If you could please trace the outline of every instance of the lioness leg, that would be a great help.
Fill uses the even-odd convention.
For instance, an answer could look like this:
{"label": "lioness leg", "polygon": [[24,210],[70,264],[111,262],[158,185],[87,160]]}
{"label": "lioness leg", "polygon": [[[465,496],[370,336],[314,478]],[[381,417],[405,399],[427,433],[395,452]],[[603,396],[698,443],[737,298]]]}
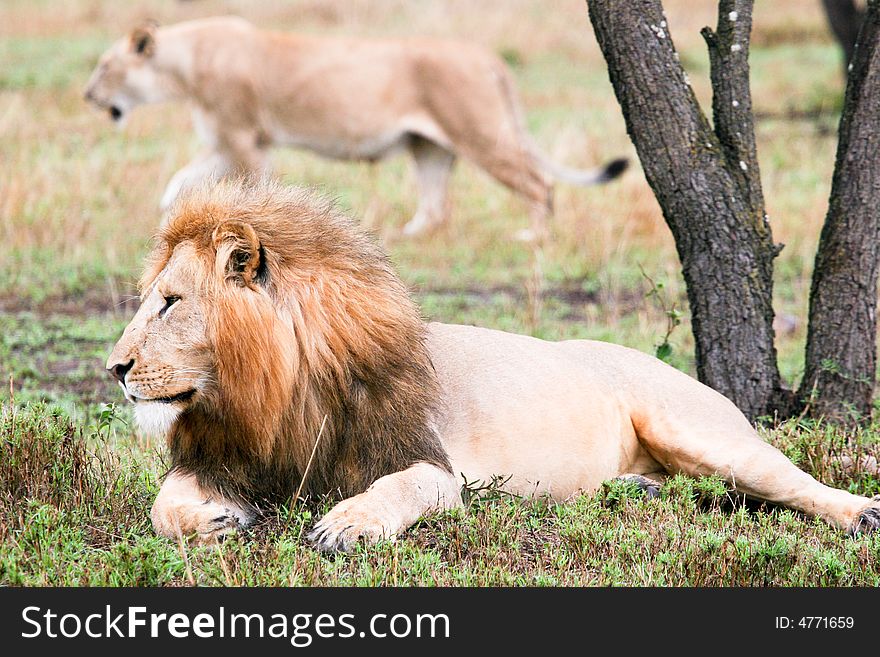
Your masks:
{"label": "lioness leg", "polygon": [[168,183],[161,199],[160,208],[163,212],[167,210],[177,197],[188,189],[204,181],[216,181],[229,174],[261,174],[269,170],[265,146],[261,141],[260,137],[253,129],[229,129],[217,135],[208,132],[209,137],[203,137],[212,144],[192,161],[176,173]]}
{"label": "lioness leg", "polygon": [[778,450],[762,440],[732,404],[719,404],[713,399],[697,413],[685,411],[680,414],[668,407],[652,416],[633,419],[639,439],[652,456],[671,473],[682,472],[694,476],[718,474],[737,491],[755,499],[768,501],[798,510],[810,516],[817,516],[844,530],[857,531],[880,527],[880,503],[822,484],[796,466]]}
{"label": "lioness leg", "polygon": [[552,208],[552,184],[540,170],[534,158],[524,145],[502,138],[484,150],[473,150],[472,155],[478,164],[497,180],[513,191],[524,197],[529,204],[531,227],[529,231],[523,231],[518,235],[521,239],[542,242],[547,235],[547,220]]}
{"label": "lioness leg", "polygon": [[227,499],[210,495],[201,488],[193,475],[176,472],[171,472],[164,481],[151,510],[151,520],[158,534],[171,538],[192,538],[201,543],[214,543],[222,536],[240,527],[247,526],[254,518],[254,511]]}
{"label": "lioness leg", "polygon": [[412,135],[409,148],[415,163],[418,191],[418,206],[415,215],[403,228],[403,234],[410,236],[419,234],[437,226],[445,221],[448,215],[447,198],[449,180],[455,161],[455,155],[450,151],[427,139],[417,135]]}
{"label": "lioness leg", "polygon": [[[455,152],[472,161],[503,185],[525,198],[528,203],[532,225],[528,231],[521,231],[518,237],[540,242],[547,234],[546,221],[552,209],[552,180],[543,171],[533,152],[510,75],[501,63],[494,61],[473,65],[450,76],[448,71],[431,69],[432,76],[467,90],[465,102],[453,104],[448,102],[443,86],[430,86],[424,90],[428,103],[440,128],[454,146]],[[493,80],[498,84],[486,84],[486,80]]]}
{"label": "lioness leg", "polygon": [[372,542],[383,539],[392,540],[428,512],[460,506],[461,500],[458,482],[451,473],[436,466],[425,463],[418,463],[405,470],[378,478],[365,492],[340,502],[318,522],[308,537],[319,549],[350,551],[361,536]]}
{"label": "lioness leg", "polygon": [[164,190],[160,203],[160,208],[163,212],[167,211],[178,196],[188,189],[204,181],[218,180],[233,170],[233,163],[229,155],[218,151],[211,150],[203,152],[188,164],[175,173]]}

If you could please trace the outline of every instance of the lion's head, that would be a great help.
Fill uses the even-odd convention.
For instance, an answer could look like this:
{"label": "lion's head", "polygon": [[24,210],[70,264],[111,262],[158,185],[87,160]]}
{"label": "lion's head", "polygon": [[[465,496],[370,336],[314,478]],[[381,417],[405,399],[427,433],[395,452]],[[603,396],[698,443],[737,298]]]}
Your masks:
{"label": "lion's head", "polygon": [[84,95],[86,100],[109,113],[112,120],[121,123],[136,106],[147,103],[160,102],[169,98],[173,87],[173,81],[155,65],[157,45],[157,27],[152,23],[136,29],[112,45],[101,57],[87,84]]}
{"label": "lion's head", "polygon": [[424,342],[425,324],[381,250],[353,222],[326,202],[304,192],[265,182],[244,184],[232,182],[195,192],[179,202],[159,234],[140,283],[141,306],[110,355],[107,367],[118,379],[141,427],[167,434],[174,467],[197,475],[201,484],[251,502],[285,497],[297,488],[319,433],[324,427],[306,483],[309,492],[351,495],[363,490],[378,477],[422,461],[450,467],[435,430],[437,382]]}

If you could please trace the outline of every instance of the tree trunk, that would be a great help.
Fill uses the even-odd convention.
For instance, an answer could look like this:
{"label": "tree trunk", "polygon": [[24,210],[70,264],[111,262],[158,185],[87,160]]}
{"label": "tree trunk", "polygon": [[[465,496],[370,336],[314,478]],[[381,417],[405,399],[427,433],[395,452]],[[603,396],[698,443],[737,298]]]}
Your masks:
{"label": "tree trunk", "polygon": [[811,291],[805,374],[800,393],[810,406],[811,415],[846,421],[870,418],[876,369],[876,309],[878,268],[880,253],[880,135],[880,0],[871,0],[853,55],[839,130],[839,140],[828,210],[815,262]]}
{"label": "tree trunk", "polygon": [[647,178],[673,234],[685,277],[696,345],[696,365],[699,379],[731,399],[750,418],[791,410],[793,396],[782,388],[774,343],[772,296],[772,265],[779,248],[775,247],[763,205],[750,103],[748,56],[752,1],[721,0],[717,31],[703,30],[710,50],[713,87],[714,131],[701,110],[672,43],[660,0],[588,0],[589,13],[618,101]]}
{"label": "tree trunk", "polygon": [[858,33],[865,14],[858,8],[853,0],[822,0],[829,26],[844,52],[844,65],[845,69],[851,61]]}

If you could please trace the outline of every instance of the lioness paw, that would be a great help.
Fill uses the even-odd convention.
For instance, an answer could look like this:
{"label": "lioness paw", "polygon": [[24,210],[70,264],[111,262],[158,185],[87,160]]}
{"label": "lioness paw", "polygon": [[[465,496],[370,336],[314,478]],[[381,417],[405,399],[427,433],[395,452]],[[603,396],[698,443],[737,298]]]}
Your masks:
{"label": "lioness paw", "polygon": [[338,504],[318,522],[307,538],[317,549],[327,552],[338,551],[351,552],[362,537],[370,544],[383,540],[394,540],[396,536],[389,523],[381,518],[379,513],[369,508],[367,504],[359,502],[355,497]]}

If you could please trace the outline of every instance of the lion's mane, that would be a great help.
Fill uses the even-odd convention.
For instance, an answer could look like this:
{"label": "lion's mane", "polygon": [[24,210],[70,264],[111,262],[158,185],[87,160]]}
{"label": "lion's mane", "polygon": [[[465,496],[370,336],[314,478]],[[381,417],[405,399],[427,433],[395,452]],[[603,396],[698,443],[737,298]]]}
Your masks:
{"label": "lion's mane", "polygon": [[[195,474],[202,486],[255,504],[289,498],[299,485],[316,441],[321,436],[303,490],[312,495],[353,495],[366,489],[375,479],[421,461],[451,468],[436,431],[438,384],[425,344],[426,324],[383,252],[359,226],[319,196],[268,182],[228,183],[200,189],[180,200],[158,235],[140,285],[145,290],[162,270],[177,245],[189,240],[197,253],[192,266],[205,305],[208,346],[215,364],[209,391],[177,420],[168,435],[173,469]],[[235,285],[217,265],[216,231],[229,219],[251,226],[259,241],[259,265],[253,286]]]}

